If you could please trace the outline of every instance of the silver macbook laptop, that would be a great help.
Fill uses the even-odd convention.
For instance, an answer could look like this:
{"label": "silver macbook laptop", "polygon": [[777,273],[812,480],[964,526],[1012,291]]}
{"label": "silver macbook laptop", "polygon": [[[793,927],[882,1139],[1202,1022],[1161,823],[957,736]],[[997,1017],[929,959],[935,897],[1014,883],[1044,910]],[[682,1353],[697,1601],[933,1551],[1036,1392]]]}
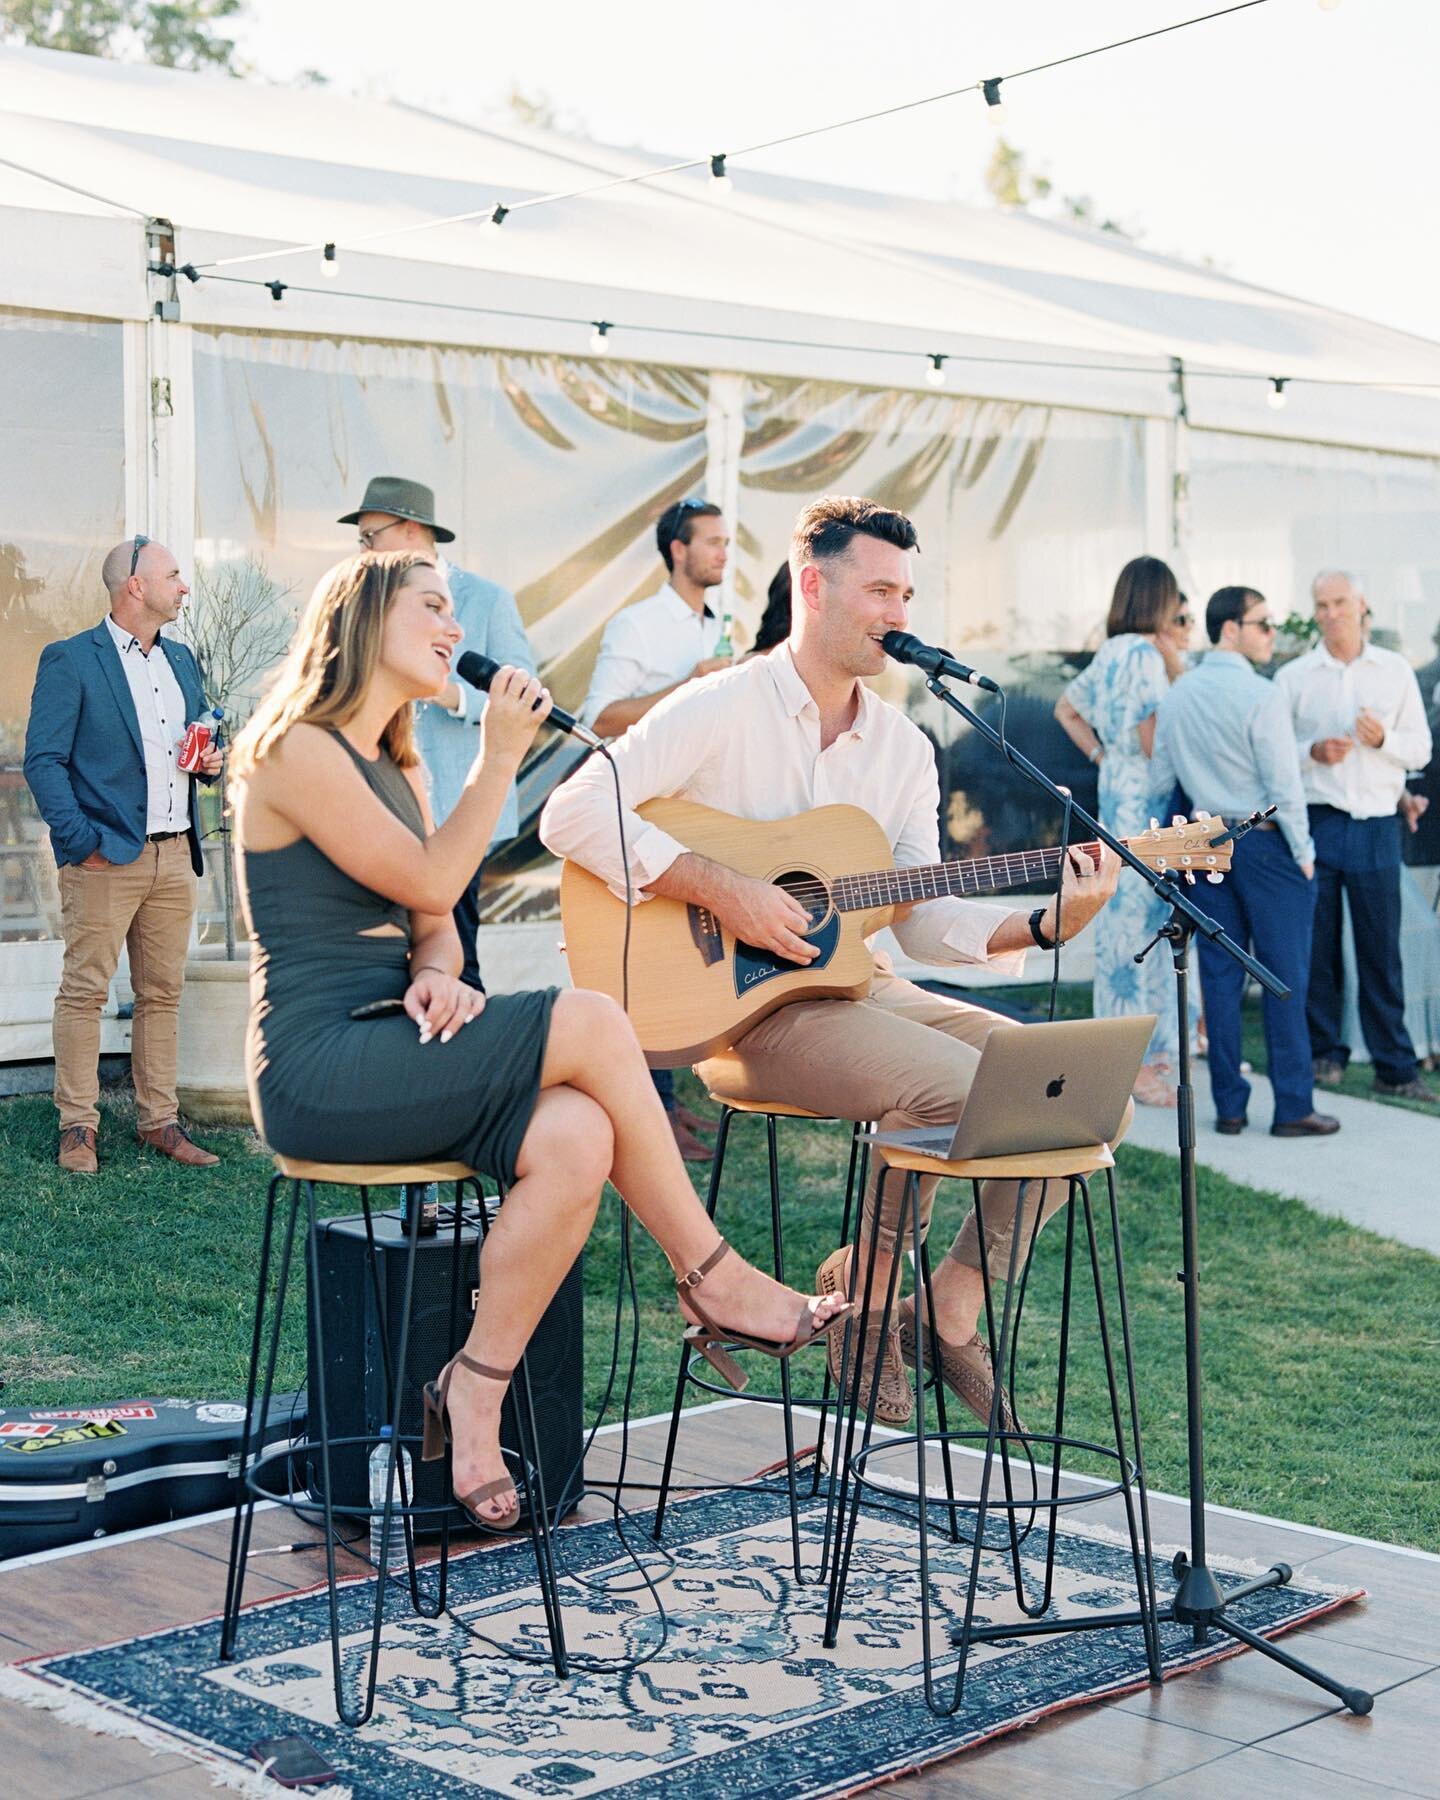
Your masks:
{"label": "silver macbook laptop", "polygon": [[880,1146],[904,1147],[951,1161],[1113,1143],[1157,1018],[1147,1014],[1097,1020],[1079,1020],[995,1028],[986,1040],[961,1117],[956,1125],[876,1134],[873,1141]]}

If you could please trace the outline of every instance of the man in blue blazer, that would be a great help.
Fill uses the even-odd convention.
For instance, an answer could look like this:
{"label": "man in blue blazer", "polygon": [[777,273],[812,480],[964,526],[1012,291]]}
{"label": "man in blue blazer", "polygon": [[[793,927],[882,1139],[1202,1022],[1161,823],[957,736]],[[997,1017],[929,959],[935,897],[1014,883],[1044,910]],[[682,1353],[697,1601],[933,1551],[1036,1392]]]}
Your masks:
{"label": "man in blue blazer", "polygon": [[[459,650],[478,652],[498,663],[538,673],[513,594],[503,587],[450,563],[435,546],[454,542],[455,532],[436,523],[434,493],[426,484],[404,478],[383,476],[370,480],[359,508],[337,522],[358,525],[361,548],[378,552],[417,551],[433,558],[450,587],[456,618],[465,634]],[[429,779],[432,811],[437,827],[456,805],[478,750],[478,731],[486,702],[483,694],[452,678],[434,699],[418,707],[417,740]],[[482,991],[477,946],[482,863],[453,909],[464,958],[461,980]],[[493,844],[513,838],[518,830],[518,799],[512,782],[497,824]]]}
{"label": "man in blue blazer", "polygon": [[[200,671],[189,647],[159,636],[178,616],[189,590],[169,549],[138,534],[110,551],[101,567],[110,610],[100,625],[43,649],[32,696],[24,763],[25,776],[48,827],[59,874],[65,954],[53,1023],[56,1104],[60,1117],[59,1165],[72,1173],[97,1172],[100,1019],[123,944],[128,947],[135,1000],[131,1051],[139,1140],[187,1167],[213,1166],[219,1159],[193,1142],[179,1121],[177,1096],[178,1008],[202,862],[195,777],[178,768],[177,755],[187,724],[207,709]],[[200,767],[201,778],[211,780],[221,770],[221,751],[212,747]]]}

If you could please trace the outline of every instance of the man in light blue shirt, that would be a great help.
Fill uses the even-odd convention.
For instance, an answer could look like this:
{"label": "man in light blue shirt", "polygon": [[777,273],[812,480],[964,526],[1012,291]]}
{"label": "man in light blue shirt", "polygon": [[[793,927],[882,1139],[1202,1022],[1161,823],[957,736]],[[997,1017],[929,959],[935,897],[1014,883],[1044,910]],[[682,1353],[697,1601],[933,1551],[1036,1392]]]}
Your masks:
{"label": "man in light blue shirt", "polygon": [[[1154,785],[1163,789],[1178,781],[1191,806],[1234,823],[1275,804],[1276,818],[1259,825],[1235,844],[1232,868],[1221,885],[1206,890],[1206,907],[1234,941],[1254,952],[1292,991],[1285,1001],[1263,995],[1263,1024],[1275,1106],[1271,1134],[1281,1137],[1327,1136],[1340,1128],[1337,1119],[1314,1111],[1310,1042],[1305,1012],[1314,907],[1314,854],[1290,709],[1274,685],[1255,673],[1273,657],[1275,628],[1262,594],[1239,586],[1219,589],[1206,606],[1206,628],[1213,647],[1197,668],[1175,683],[1157,709],[1153,754]],[[1226,953],[1200,937],[1197,943],[1209,1046],[1208,1060],[1217,1131],[1234,1135],[1246,1127],[1250,1089],[1241,1072],[1241,1008],[1245,971]]]}
{"label": "man in light blue shirt", "polygon": [[[379,551],[417,550],[433,556],[450,589],[463,638],[457,652],[474,650],[502,665],[507,664],[538,673],[514,598],[507,589],[449,563],[435,546],[454,542],[454,532],[436,523],[433,490],[419,482],[392,476],[371,479],[359,508],[338,522],[358,525],[361,548]],[[478,750],[478,730],[486,703],[485,695],[452,678],[434,699],[418,707],[417,740],[429,780],[432,811],[437,827],[456,805]],[[464,957],[461,979],[482,992],[477,946],[482,863],[455,906],[454,915]],[[491,845],[513,838],[518,831],[518,799],[512,782]]]}

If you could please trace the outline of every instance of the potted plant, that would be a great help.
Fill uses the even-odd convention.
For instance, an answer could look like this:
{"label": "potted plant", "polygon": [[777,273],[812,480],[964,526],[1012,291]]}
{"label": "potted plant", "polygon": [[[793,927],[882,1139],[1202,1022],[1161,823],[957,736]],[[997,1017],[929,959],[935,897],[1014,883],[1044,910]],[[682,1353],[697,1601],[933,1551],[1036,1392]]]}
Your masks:
{"label": "potted plant", "polygon": [[[188,959],[179,1017],[179,1097],[183,1112],[199,1123],[251,1124],[243,1058],[249,987],[249,945],[239,940],[231,844],[232,824],[227,793],[227,766],[213,787],[199,788],[202,835],[211,849],[211,876],[217,854],[223,942],[197,946]],[[275,582],[258,559],[227,563],[198,576],[192,599],[182,614],[181,633],[197,657],[211,704],[224,709],[223,737],[228,742],[249,717],[261,679],[287,650],[294,618],[287,603],[293,589]]]}

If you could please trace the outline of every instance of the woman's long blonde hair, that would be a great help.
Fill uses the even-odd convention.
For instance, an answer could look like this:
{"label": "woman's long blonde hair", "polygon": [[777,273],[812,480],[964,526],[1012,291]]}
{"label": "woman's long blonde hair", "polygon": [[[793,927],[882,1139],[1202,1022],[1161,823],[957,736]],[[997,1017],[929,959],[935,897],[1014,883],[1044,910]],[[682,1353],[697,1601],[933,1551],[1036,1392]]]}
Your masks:
{"label": "woman's long blonde hair", "polygon": [[[400,587],[414,567],[437,567],[432,556],[419,552],[363,553],[335,565],[319,580],[298,626],[288,653],[252,717],[232,745],[230,777],[242,777],[254,769],[294,725],[303,722],[339,730],[357,714],[377,666],[385,617]],[[382,734],[382,745],[400,768],[413,767],[420,759],[415,743],[412,705],[406,703],[393,715]]]}

